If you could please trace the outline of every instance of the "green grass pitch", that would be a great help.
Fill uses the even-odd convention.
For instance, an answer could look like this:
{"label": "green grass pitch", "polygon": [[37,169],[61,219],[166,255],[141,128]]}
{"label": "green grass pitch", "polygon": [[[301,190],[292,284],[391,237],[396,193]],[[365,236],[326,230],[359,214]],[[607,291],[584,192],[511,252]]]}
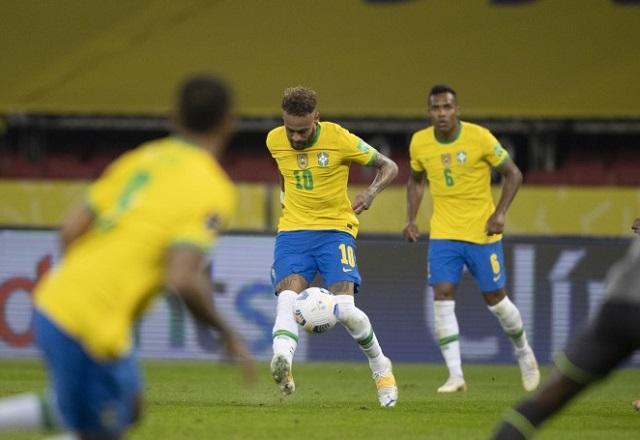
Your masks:
{"label": "green grass pitch", "polygon": [[[292,396],[282,397],[271,380],[266,363],[259,364],[259,381],[250,388],[241,384],[238,370],[231,364],[207,362],[149,361],[143,363],[146,381],[146,408],[144,420],[127,437],[136,440],[197,439],[368,439],[400,440],[405,439],[487,439],[504,409],[525,395],[520,384],[516,365],[491,366],[466,364],[465,372],[469,388],[468,392],[439,396],[435,391],[447,375],[444,366],[436,364],[396,364],[394,368],[400,391],[398,406],[389,410],[377,407],[375,388],[366,363],[298,363],[293,366],[298,391]],[[606,381],[590,390],[544,427],[538,438],[572,440],[604,439],[608,440],[637,438],[640,434],[640,414],[633,412],[630,401],[640,397],[640,369],[623,369]],[[36,360],[0,360],[0,396],[40,389],[44,387],[44,373]],[[0,435],[0,439],[24,440],[42,438],[42,435],[12,433]]]}

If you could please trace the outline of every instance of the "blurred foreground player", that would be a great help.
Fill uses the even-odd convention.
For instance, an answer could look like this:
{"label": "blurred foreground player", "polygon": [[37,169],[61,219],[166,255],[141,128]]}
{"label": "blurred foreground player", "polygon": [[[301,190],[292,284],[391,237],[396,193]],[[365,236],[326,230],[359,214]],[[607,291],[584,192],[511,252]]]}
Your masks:
{"label": "blurred foreground player", "polygon": [[215,77],[201,75],[186,79],[179,92],[175,117],[177,134],[144,144],[119,158],[89,187],[85,202],[71,211],[60,231],[63,257],[59,266],[51,271],[36,288],[34,322],[36,342],[42,353],[50,376],[50,390],[46,395],[28,394],[0,400],[0,429],[55,428],[69,432],[69,438],[92,439],[119,439],[139,417],[142,389],[133,341],[134,323],[163,287],[180,296],[196,320],[220,332],[229,355],[241,362],[246,379],[253,378],[253,363],[244,345],[216,312],[212,300],[211,281],[205,271],[206,260],[221,225],[228,221],[235,208],[237,191],[216,160],[223,151],[232,131],[231,96],[225,84]]}
{"label": "blurred foreground player", "polygon": [[[617,262],[610,270],[607,277],[607,297],[595,318],[556,358],[555,365],[549,377],[538,392],[507,411],[493,436],[495,440],[530,439],[542,424],[558,412],[581,391],[605,377],[640,347],[640,237],[636,237],[632,243],[624,258]],[[640,236],[640,217],[633,222],[632,229]],[[638,400],[632,403],[638,409]]]}

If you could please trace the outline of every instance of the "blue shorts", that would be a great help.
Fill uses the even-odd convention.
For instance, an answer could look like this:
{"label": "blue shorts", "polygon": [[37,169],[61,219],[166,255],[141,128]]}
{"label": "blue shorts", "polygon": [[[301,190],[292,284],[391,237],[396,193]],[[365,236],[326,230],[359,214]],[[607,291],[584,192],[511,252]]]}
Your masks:
{"label": "blue shorts", "polygon": [[482,292],[490,292],[504,288],[506,280],[502,242],[498,241],[490,244],[480,244],[454,240],[432,239],[429,242],[428,258],[429,270],[429,284],[433,285],[441,283],[447,283],[458,284],[463,272],[464,265],[466,265],[478,284]]}
{"label": "blue shorts", "polygon": [[87,433],[97,436],[116,436],[134,421],[136,402],[140,395],[141,383],[136,360],[134,355],[108,362],[100,362],[90,357],[79,343],[67,335],[43,314],[36,309],[34,319],[36,341],[44,356],[58,408],[66,428],[76,432]]}
{"label": "blue shorts", "polygon": [[356,243],[354,237],[344,231],[324,230],[322,231],[288,231],[277,233],[274,252],[274,260],[271,277],[274,289],[281,280],[294,273],[303,276],[310,284],[314,279],[319,272],[323,279],[323,286],[327,288],[337,282],[346,281],[354,283],[355,291],[357,291],[361,281],[356,259]]}

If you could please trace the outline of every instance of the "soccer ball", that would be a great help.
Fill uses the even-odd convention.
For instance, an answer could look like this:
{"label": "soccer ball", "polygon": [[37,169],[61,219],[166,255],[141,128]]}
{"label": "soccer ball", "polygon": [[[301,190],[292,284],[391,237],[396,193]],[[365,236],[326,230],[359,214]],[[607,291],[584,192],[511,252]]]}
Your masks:
{"label": "soccer ball", "polygon": [[337,323],[336,312],[336,303],[334,295],[329,291],[323,288],[315,287],[310,287],[299,294],[296,298],[293,311],[295,320],[303,329],[309,333],[322,333],[332,328]]}

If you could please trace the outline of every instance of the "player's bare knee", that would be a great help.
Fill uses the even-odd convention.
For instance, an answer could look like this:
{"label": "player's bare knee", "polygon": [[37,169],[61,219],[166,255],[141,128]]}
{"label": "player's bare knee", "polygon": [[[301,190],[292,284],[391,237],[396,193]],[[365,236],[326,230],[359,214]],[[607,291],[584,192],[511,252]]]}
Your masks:
{"label": "player's bare knee", "polygon": [[439,301],[447,301],[454,300],[455,297],[456,285],[449,283],[441,283],[433,286],[434,300]]}
{"label": "player's bare knee", "polygon": [[497,304],[503,300],[506,296],[506,292],[504,289],[500,289],[495,291],[489,292],[483,292],[483,296],[487,305],[492,306],[496,305]]}
{"label": "player's bare knee", "polygon": [[285,290],[291,290],[298,293],[310,286],[309,285],[305,278],[298,274],[291,274],[283,279],[278,283],[275,290],[279,293]]}

